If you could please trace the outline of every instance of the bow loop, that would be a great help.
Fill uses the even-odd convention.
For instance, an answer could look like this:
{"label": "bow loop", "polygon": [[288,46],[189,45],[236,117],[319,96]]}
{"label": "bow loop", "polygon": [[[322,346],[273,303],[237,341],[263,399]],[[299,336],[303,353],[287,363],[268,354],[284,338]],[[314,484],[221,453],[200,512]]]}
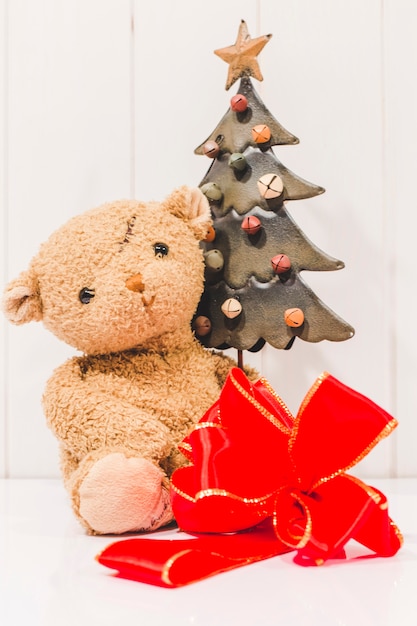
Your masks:
{"label": "bow loop", "polygon": [[289,451],[302,489],[307,491],[319,484],[347,471],[365,457],[376,444],[397,426],[397,421],[383,409],[368,398],[348,387],[329,374],[324,373],[314,383],[302,403],[294,423],[289,444]]}

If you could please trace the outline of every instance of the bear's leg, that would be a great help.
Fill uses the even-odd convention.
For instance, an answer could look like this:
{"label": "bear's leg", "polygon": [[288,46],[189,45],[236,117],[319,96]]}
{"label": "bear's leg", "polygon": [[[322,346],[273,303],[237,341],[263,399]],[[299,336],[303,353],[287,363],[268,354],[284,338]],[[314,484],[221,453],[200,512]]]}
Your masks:
{"label": "bear's leg", "polygon": [[162,470],[149,461],[141,457],[131,456],[132,452],[100,450],[86,456],[67,482],[75,512],[89,532],[93,534],[118,534],[127,532],[155,530],[173,520],[169,491],[169,482]]}

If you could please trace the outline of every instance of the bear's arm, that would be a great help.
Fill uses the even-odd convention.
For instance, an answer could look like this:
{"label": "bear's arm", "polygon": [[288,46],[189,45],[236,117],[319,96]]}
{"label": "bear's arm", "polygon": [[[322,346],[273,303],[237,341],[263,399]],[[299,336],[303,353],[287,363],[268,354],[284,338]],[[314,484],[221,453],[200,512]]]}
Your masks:
{"label": "bear's arm", "polygon": [[77,356],[58,367],[47,382],[43,398],[43,407],[48,424],[65,449],[80,459],[88,452],[103,447],[123,447],[135,452],[146,458],[157,462],[169,455],[173,444],[169,429],[154,416],[124,400],[99,390],[82,375]]}

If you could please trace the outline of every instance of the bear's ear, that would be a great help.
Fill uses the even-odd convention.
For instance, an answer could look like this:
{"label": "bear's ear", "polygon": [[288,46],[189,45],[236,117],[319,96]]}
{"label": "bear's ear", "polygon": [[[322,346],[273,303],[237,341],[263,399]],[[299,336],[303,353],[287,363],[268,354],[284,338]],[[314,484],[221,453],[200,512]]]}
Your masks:
{"label": "bear's ear", "polygon": [[171,193],[161,205],[172,214],[188,223],[193,232],[195,237],[199,240],[203,240],[206,236],[209,228],[212,224],[210,209],[208,201],[205,195],[197,188],[191,188],[186,186],[182,186]]}
{"label": "bear's ear", "polygon": [[2,305],[4,313],[10,322],[19,325],[32,321],[40,321],[42,318],[42,304],[38,281],[34,272],[28,270],[20,274],[19,277],[9,283],[4,292]]}

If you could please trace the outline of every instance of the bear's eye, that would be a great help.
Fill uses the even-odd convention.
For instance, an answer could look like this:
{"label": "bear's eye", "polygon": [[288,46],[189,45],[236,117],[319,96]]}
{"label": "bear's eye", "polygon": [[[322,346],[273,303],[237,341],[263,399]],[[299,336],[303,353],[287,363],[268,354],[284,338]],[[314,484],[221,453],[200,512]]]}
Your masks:
{"label": "bear's eye", "polygon": [[163,243],[157,243],[153,246],[154,248],[155,256],[159,258],[164,258],[162,257],[167,256],[169,249],[167,245]]}
{"label": "bear's eye", "polygon": [[95,294],[95,290],[85,287],[79,292],[79,300],[84,304],[89,304],[92,298],[94,298]]}

